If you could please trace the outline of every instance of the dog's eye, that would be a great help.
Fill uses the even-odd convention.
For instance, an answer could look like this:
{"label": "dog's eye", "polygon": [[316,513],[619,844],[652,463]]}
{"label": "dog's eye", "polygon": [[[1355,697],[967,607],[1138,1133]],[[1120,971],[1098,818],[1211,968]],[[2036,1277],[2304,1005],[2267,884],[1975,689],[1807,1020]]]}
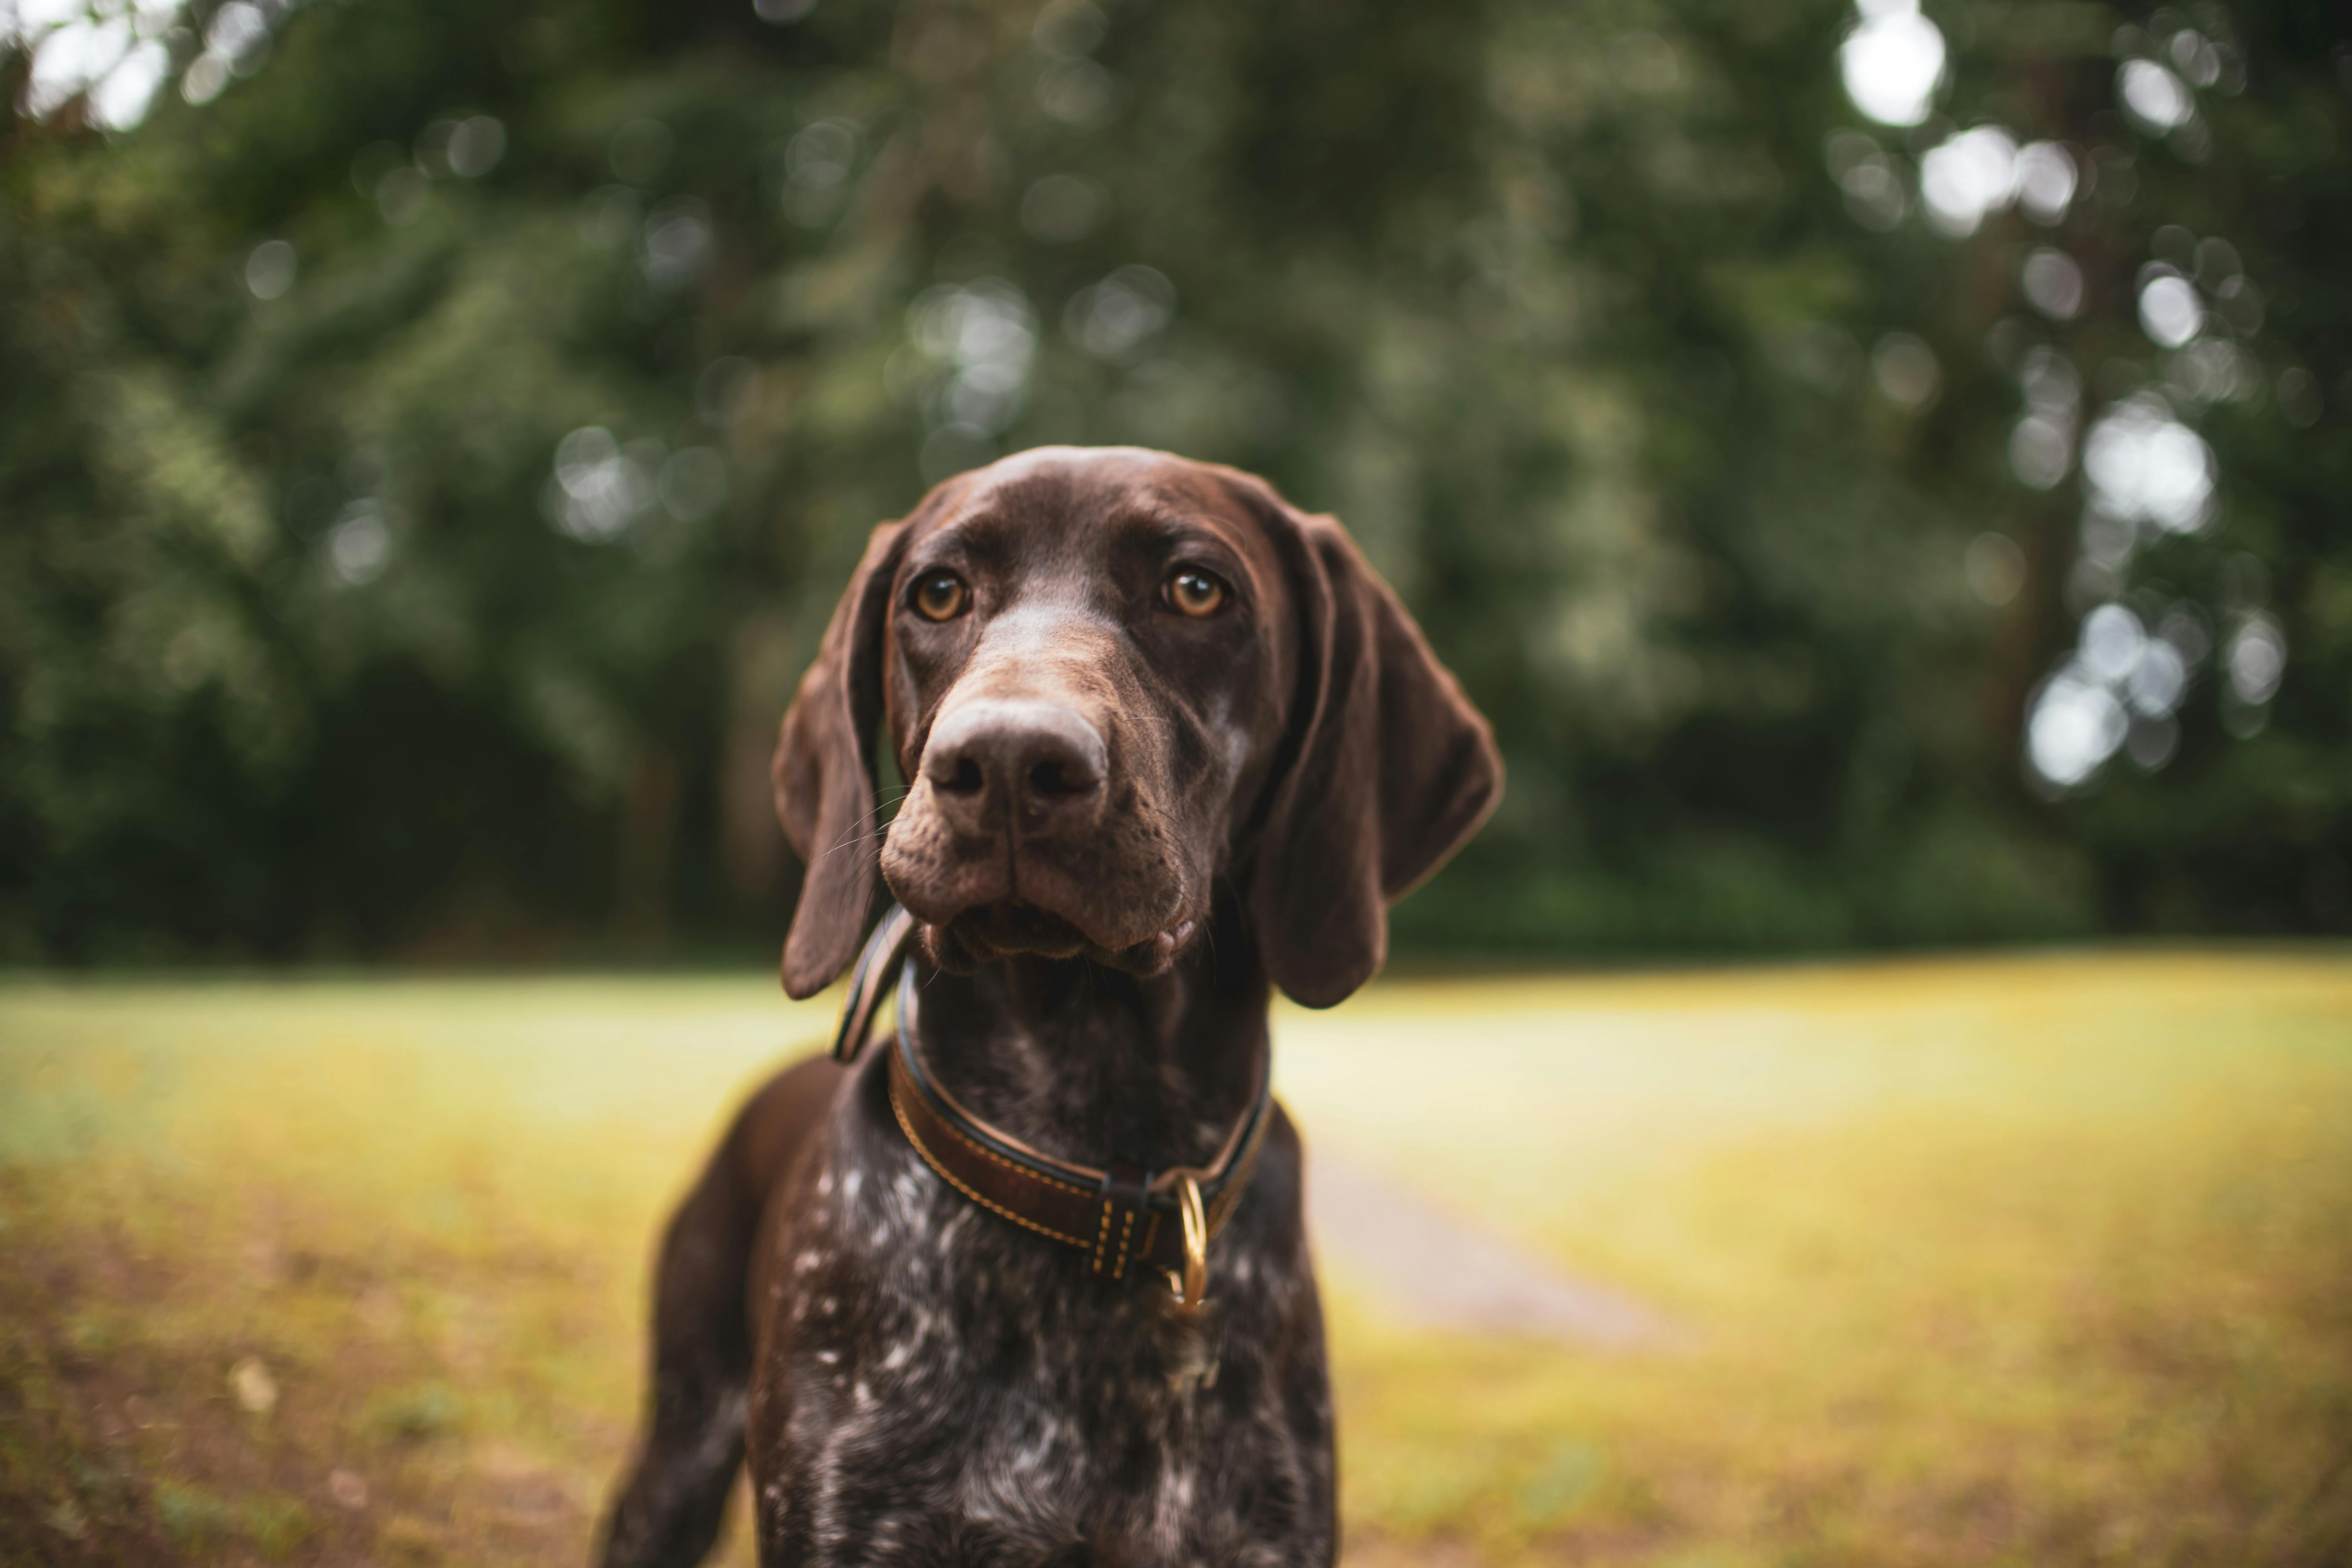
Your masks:
{"label": "dog's eye", "polygon": [[962,613],[969,605],[970,592],[962,579],[951,572],[941,570],[926,574],[916,582],[913,594],[913,605],[923,616],[936,622],[944,622]]}
{"label": "dog's eye", "polygon": [[1227,593],[1225,585],[1214,575],[1196,568],[1182,568],[1171,574],[1164,587],[1164,596],[1171,606],[1188,616],[1203,617],[1213,615],[1223,605]]}

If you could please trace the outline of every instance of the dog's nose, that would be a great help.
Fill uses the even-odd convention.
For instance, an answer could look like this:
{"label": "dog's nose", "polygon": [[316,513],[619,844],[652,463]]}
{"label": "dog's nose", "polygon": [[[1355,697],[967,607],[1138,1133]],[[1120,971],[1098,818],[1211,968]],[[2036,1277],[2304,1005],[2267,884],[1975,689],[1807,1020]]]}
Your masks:
{"label": "dog's nose", "polygon": [[1095,820],[1100,812],[1108,767],[1107,749],[1097,727],[1070,708],[1038,700],[974,700],[958,705],[936,724],[926,744],[920,772],[932,787],[940,809],[959,829],[977,834],[1011,822],[1027,836],[1069,831]]}

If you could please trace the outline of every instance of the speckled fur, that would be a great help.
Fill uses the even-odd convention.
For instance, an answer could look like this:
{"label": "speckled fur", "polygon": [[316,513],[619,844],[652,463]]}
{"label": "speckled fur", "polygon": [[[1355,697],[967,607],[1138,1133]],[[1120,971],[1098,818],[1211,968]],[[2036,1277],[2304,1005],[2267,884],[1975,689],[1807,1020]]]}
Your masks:
{"label": "speckled fur", "polygon": [[[820,1059],[786,1069],[755,1096],[671,1227],[660,1275],[653,1432],[607,1531],[605,1564],[693,1563],[710,1545],[727,1485],[748,1446],[763,1564],[1327,1564],[1335,1552],[1332,1417],[1318,1298],[1303,1229],[1298,1139],[1278,1110],[1251,1184],[1213,1248],[1209,1307],[1187,1316],[1156,1278],[1100,1280],[1079,1251],[1030,1234],[964,1199],[923,1165],[891,1117],[880,1051],[848,1070]],[[1052,1149],[1129,1148],[1158,1163],[1204,1161],[1248,1100],[1269,989],[1235,909],[1224,900],[1213,935],[1166,974],[1140,978],[1076,961],[1006,960],[963,977],[923,966],[925,1056],[951,1093],[1020,1137]]]}
{"label": "speckled fur", "polygon": [[[1079,1252],[1024,1233],[952,1192],[919,1162],[891,1119],[878,1058],[863,1065],[791,1188],[768,1251],[769,1334],[758,1352],[749,1425],[763,1562],[774,1563],[1319,1563],[1333,1556],[1331,1418],[1318,1303],[1301,1226],[1297,1140],[1286,1121],[1276,1124],[1251,1189],[1215,1246],[1212,1307],[1196,1318],[1182,1314],[1158,1279],[1097,1280]],[[1075,1001],[1064,1042],[1097,1032],[1118,1006]],[[1181,1142],[1213,1147],[1223,1128],[1203,1097]],[[988,1098],[982,1073],[964,1072],[957,1089]]]}

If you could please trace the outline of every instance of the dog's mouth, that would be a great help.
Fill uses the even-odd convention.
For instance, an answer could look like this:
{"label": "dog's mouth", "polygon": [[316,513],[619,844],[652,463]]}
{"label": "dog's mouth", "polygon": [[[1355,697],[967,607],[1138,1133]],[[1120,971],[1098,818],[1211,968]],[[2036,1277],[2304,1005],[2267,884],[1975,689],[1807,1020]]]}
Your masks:
{"label": "dog's mouth", "polygon": [[1015,896],[965,910],[943,924],[926,925],[924,933],[929,954],[942,969],[966,973],[993,961],[1022,954],[1056,960],[1085,959],[1143,975],[1163,972],[1193,933],[1195,922],[1189,919],[1141,941],[1116,949],[1101,946],[1071,921]]}
{"label": "dog's mouth", "polygon": [[947,933],[978,962],[1024,952],[1061,959],[1076,957],[1091,945],[1084,931],[1066,918],[1015,896],[965,910],[948,923]]}

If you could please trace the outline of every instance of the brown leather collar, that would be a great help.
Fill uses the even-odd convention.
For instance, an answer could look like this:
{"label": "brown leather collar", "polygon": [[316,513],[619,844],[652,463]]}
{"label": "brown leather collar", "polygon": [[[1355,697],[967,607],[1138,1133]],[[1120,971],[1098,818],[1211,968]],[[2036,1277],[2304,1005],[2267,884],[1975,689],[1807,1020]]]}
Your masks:
{"label": "brown leather collar", "polygon": [[[1030,1146],[963,1109],[923,1068],[918,1042],[912,965],[905,959],[917,922],[895,905],[877,926],[855,970],[833,1054],[845,1062],[855,1060],[867,1039],[885,989],[896,980],[896,1021],[887,1068],[891,1108],[910,1145],[933,1171],[969,1199],[1017,1226],[1090,1254],[1092,1273],[1108,1280],[1124,1280],[1130,1269],[1147,1267],[1167,1272],[1180,1298],[1197,1305],[1207,1244],[1230,1218],[1249,1182],[1271,1115],[1270,1060],[1263,1061],[1251,1105],[1207,1166],[1152,1169],[1117,1160],[1102,1169],[1059,1159]],[[1188,1198],[1198,1203],[1206,1231],[1189,1259],[1182,1214]]]}

